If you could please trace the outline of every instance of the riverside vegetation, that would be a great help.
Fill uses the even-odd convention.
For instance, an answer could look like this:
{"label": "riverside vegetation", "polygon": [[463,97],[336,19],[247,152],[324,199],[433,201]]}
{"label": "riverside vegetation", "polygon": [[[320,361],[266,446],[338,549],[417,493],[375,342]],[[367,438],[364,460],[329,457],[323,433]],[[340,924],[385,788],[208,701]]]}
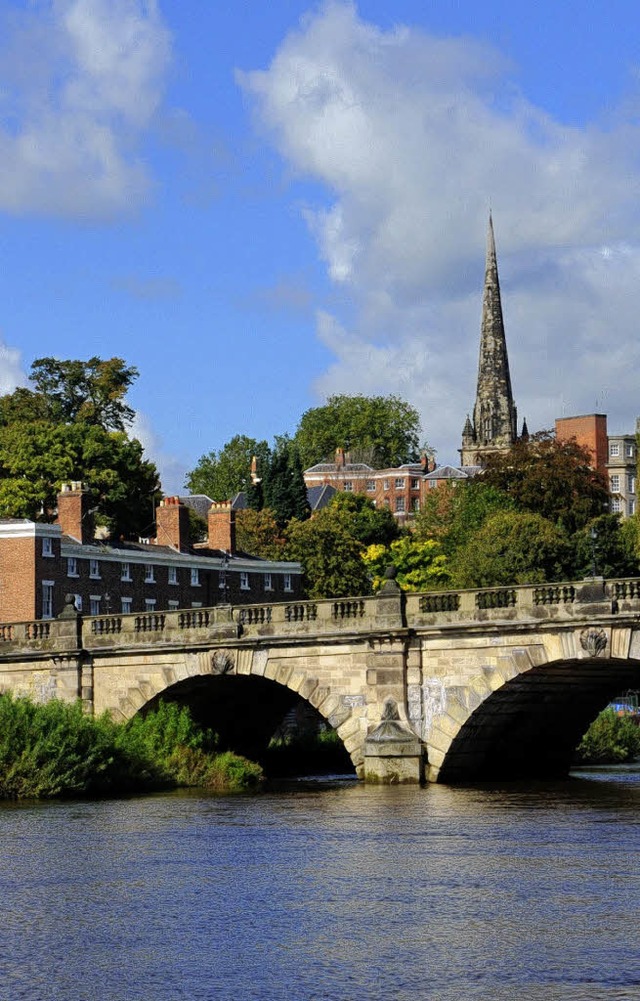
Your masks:
{"label": "riverside vegetation", "polygon": [[0,799],[106,796],[193,786],[216,792],[234,792],[255,789],[262,779],[262,769],[259,765],[229,751],[219,753],[215,733],[196,727],[187,708],[171,703],[161,703],[156,711],[116,724],[107,713],[95,719],[84,714],[79,703],[71,705],[55,700],[39,705],[23,697],[17,698],[7,694],[0,696]]}

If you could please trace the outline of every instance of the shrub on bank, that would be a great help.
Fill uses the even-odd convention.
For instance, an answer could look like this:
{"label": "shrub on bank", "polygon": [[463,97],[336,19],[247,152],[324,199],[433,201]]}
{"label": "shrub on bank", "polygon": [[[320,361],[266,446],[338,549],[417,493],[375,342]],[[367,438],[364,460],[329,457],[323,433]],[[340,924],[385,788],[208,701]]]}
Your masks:
{"label": "shrub on bank", "polygon": [[600,713],[584,735],[576,751],[576,761],[585,764],[612,764],[626,762],[640,755],[640,727],[628,716],[619,716],[614,710],[609,708]]}
{"label": "shrub on bank", "polygon": [[261,779],[261,767],[229,752],[216,753],[216,735],[195,725],[187,708],[162,702],[156,711],[121,724],[116,723],[106,714],[96,719],[84,714],[80,704],[71,705],[54,700],[42,705],[7,694],[0,696],[0,799],[67,797],[89,795],[104,795],[174,788],[180,786],[200,786],[217,791],[238,791],[255,787]]}

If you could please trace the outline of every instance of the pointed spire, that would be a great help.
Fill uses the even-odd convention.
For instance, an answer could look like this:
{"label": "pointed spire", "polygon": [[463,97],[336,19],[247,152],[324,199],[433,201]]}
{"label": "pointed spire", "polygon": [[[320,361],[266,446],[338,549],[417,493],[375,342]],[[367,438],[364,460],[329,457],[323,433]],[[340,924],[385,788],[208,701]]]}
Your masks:
{"label": "pointed spire", "polygon": [[[488,224],[479,361],[476,399],[473,414],[474,441],[478,452],[509,448],[517,438],[517,417],[512,392],[502,309],[496,250],[492,216],[490,211]],[[473,463],[467,453],[467,464]],[[463,439],[467,431],[466,424]]]}
{"label": "pointed spire", "polygon": [[521,435],[521,439],[528,440],[529,436],[528,428],[526,418],[523,421]]}

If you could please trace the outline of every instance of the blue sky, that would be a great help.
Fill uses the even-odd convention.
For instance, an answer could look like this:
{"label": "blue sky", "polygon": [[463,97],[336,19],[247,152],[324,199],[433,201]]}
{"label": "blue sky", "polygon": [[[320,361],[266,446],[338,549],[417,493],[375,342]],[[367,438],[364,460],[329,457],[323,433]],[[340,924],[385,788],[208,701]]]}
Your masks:
{"label": "blue sky", "polygon": [[487,213],[493,207],[514,391],[519,410],[531,429],[551,426],[556,416],[604,410],[612,432],[633,430],[638,406],[640,283],[639,217],[640,147],[640,11],[634,2],[506,4],[446,0],[310,4],[290,0],[238,3],[69,0],[0,2],[0,213],[3,251],[0,272],[0,392],[24,382],[33,358],[50,354],[69,358],[120,355],[141,371],[131,399],[139,414],[136,430],[161,468],[165,491],[176,491],[199,457],[239,432],[262,438],[293,431],[302,412],[334,392],[397,393],[419,407],[425,435],[443,461],[456,461],[461,428],[474,399]]}

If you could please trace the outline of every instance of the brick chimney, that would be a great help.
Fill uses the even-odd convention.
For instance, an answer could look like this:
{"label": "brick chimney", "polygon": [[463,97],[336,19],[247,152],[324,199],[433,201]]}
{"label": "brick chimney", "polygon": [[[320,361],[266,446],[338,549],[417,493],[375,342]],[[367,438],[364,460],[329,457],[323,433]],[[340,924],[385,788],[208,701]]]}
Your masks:
{"label": "brick chimney", "polygon": [[335,451],[335,465],[339,468],[344,468],[346,461],[346,457],[344,449],[338,447]]}
{"label": "brick chimney", "polygon": [[56,519],[61,528],[63,534],[68,535],[84,545],[92,542],[95,536],[95,526],[92,509],[90,505],[90,494],[81,482],[73,481],[61,484],[61,489],[57,498],[58,513]]}
{"label": "brick chimney", "polygon": [[180,498],[176,496],[172,496],[162,499],[156,511],[156,544],[168,546],[179,551],[187,550],[189,543],[189,514],[188,507],[180,502]]}
{"label": "brick chimney", "polygon": [[231,501],[213,502],[208,513],[208,545],[210,549],[216,549],[225,551],[231,554],[235,552],[236,545],[235,530],[235,512],[232,507]]}

